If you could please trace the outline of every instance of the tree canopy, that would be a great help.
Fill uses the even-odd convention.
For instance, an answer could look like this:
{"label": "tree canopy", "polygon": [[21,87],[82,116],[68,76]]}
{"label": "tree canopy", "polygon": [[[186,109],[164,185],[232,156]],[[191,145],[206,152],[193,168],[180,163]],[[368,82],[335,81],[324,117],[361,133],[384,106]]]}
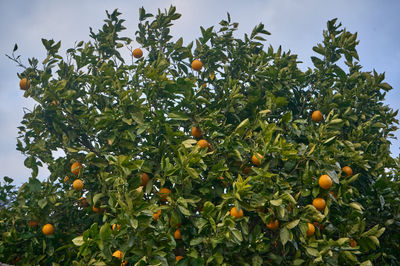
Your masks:
{"label": "tree canopy", "polygon": [[[48,55],[40,62],[35,58],[29,59],[27,67],[16,54],[17,46],[9,57],[22,67],[20,88],[37,103],[32,110],[26,110],[19,131],[17,147],[26,157],[25,166],[33,170],[29,180],[15,191],[8,176],[0,189],[0,199],[5,203],[0,212],[0,261],[22,265],[272,265],[346,265],[399,264],[400,234],[399,159],[391,156],[390,145],[397,127],[396,111],[384,104],[385,94],[393,88],[384,81],[384,74],[362,70],[357,52],[357,34],[348,31],[335,19],[328,21],[322,41],[312,48],[316,54],[311,58],[314,66],[303,71],[296,55],[267,45],[266,37],[270,34],[261,23],[240,39],[235,32],[239,26],[228,15],[217,27],[201,28],[201,37],[187,44],[178,36],[171,36],[170,28],[180,16],[173,6],[154,15],[140,8],[138,29],[135,38],[123,37],[124,21],[117,10],[107,14],[103,27],[97,31],[90,29],[90,41],[82,41],[66,51],[66,56],[60,56],[61,42],[41,39]],[[51,175],[44,182],[37,179],[40,166],[47,166]],[[131,58],[124,56],[128,50]]]}

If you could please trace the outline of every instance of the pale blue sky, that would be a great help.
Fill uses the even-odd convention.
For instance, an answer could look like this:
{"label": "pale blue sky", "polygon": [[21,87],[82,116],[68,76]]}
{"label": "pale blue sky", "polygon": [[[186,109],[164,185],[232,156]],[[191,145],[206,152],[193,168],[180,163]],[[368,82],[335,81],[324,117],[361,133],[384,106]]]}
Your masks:
{"label": "pale blue sky", "polygon": [[[67,1],[43,0],[32,1],[0,0],[0,122],[2,130],[0,141],[0,178],[7,176],[14,178],[16,184],[21,184],[29,177],[30,171],[23,166],[24,157],[16,149],[17,127],[22,119],[24,107],[32,108],[34,102],[23,97],[23,92],[19,90],[16,73],[22,70],[3,55],[11,53],[15,42],[20,46],[18,52],[24,61],[29,57],[36,57],[40,61],[44,59],[45,53],[41,43],[41,38],[61,40],[63,50],[72,46],[75,41],[88,40],[89,27],[96,29],[102,25],[106,10],[113,11],[116,7],[121,11],[127,28],[126,35],[132,37],[137,28],[138,20],[138,8],[144,6],[147,11],[154,13],[160,8],[167,8],[172,4],[177,6],[177,11],[183,15],[173,28],[172,35],[182,36],[186,42],[193,40],[200,35],[200,26],[208,27],[216,24],[222,19],[226,18],[226,12],[230,13],[233,20],[239,22],[239,34],[250,32],[255,25],[262,22],[272,34],[267,40],[275,47],[282,45],[283,49],[296,53],[303,62],[303,69],[311,65],[312,46],[322,40],[322,30],[325,29],[327,20],[337,17],[348,30],[359,33],[360,44],[358,48],[361,64],[367,71],[375,69],[379,72],[386,72],[386,79],[394,88],[387,96],[386,103],[395,109],[400,109],[400,34],[399,30],[400,20],[400,1],[344,0],[329,1],[325,0],[265,0],[231,1],[221,0],[181,0],[173,1],[163,0],[123,1],[89,0],[83,1],[71,0]],[[392,146],[392,153],[398,156],[400,143],[397,139]],[[40,178],[47,177],[48,171],[42,170],[39,174]]]}

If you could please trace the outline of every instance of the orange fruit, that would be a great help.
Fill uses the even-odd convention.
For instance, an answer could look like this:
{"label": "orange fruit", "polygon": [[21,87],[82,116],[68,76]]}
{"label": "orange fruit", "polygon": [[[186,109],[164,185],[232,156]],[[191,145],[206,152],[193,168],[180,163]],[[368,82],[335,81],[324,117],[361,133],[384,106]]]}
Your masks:
{"label": "orange fruit", "polygon": [[329,189],[332,185],[332,179],[327,175],[321,175],[318,182],[319,182],[319,186],[324,189]]}
{"label": "orange fruit", "polygon": [[211,80],[214,80],[215,76],[215,73],[211,73],[210,76],[209,76]]}
{"label": "orange fruit", "polygon": [[193,137],[197,138],[201,138],[202,137],[202,133],[200,129],[196,126],[194,126],[191,131]]}
{"label": "orange fruit", "polygon": [[123,266],[127,265],[128,261],[122,261],[121,264],[121,266]]}
{"label": "orange fruit", "polygon": [[268,229],[273,230],[274,230],[278,229],[279,225],[279,221],[276,219],[274,220],[272,220],[266,225]]}
{"label": "orange fruit", "polygon": [[19,85],[21,90],[25,90],[25,91],[29,89],[30,87],[30,81],[26,78],[22,78],[20,81]]}
{"label": "orange fruit", "polygon": [[244,169],[242,171],[243,173],[247,175],[251,173],[252,170],[250,166],[248,166],[244,167]]}
{"label": "orange fruit", "polygon": [[251,159],[253,164],[257,166],[260,166],[261,165],[261,161],[263,158],[264,157],[260,154],[258,152],[255,156],[255,153],[252,157],[252,159]]}
{"label": "orange fruit", "polygon": [[64,177],[64,182],[67,182],[69,179],[69,177],[67,176]]}
{"label": "orange fruit", "polygon": [[324,210],[326,205],[326,201],[322,198],[315,198],[312,203],[312,204],[317,210],[322,211]]}
{"label": "orange fruit", "polygon": [[137,48],[133,50],[132,55],[136,58],[138,59],[142,57],[143,55],[143,51],[139,48]]}
{"label": "orange fruit", "polygon": [[81,197],[78,199],[79,203],[78,201],[78,206],[83,208],[88,207],[89,204],[88,203],[86,199],[87,198]]}
{"label": "orange fruit", "polygon": [[313,112],[312,115],[312,120],[315,122],[321,122],[323,120],[323,116],[321,112],[318,110],[317,110]]}
{"label": "orange fruit", "polygon": [[167,188],[161,188],[159,192],[160,199],[162,202],[166,202],[167,201],[167,197],[171,194],[171,190]]}
{"label": "orange fruit", "polygon": [[153,214],[153,218],[156,220],[158,220],[160,215],[161,215],[161,210],[158,210],[157,212]]}
{"label": "orange fruit", "polygon": [[119,258],[117,259],[122,259],[124,255],[124,253],[119,250],[117,250],[111,255],[114,257]]}
{"label": "orange fruit", "polygon": [[202,139],[198,141],[197,144],[199,146],[202,148],[206,148],[209,147],[209,144],[206,140]]}
{"label": "orange fruit", "polygon": [[44,235],[52,235],[54,231],[54,228],[52,224],[47,224],[42,227],[42,231]]}
{"label": "orange fruit", "polygon": [[144,188],[146,186],[150,179],[149,178],[148,174],[146,173],[142,173],[141,178],[141,184]]}
{"label": "orange fruit", "polygon": [[57,101],[55,100],[53,100],[50,104],[50,106],[56,106],[57,105]]}
{"label": "orange fruit", "polygon": [[114,231],[118,231],[119,230],[121,226],[118,224],[113,224],[112,227],[113,232]]}
{"label": "orange fruit", "polygon": [[347,177],[353,175],[353,171],[351,167],[347,166],[346,166],[342,168],[342,171],[345,172],[346,176]]}
{"label": "orange fruit", "polygon": [[306,233],[308,237],[309,237],[313,236],[315,232],[315,228],[313,224],[309,223],[308,224],[308,229]]}
{"label": "orange fruit", "polygon": [[36,220],[32,220],[28,222],[30,228],[31,227],[32,228],[37,226],[38,225],[38,221]]}
{"label": "orange fruit", "polygon": [[317,222],[313,222],[314,226],[319,228],[320,232],[321,231],[324,229],[324,225]]}
{"label": "orange fruit", "polygon": [[77,162],[74,162],[71,166],[71,172],[76,175],[79,175],[80,171],[83,167],[81,163]]}
{"label": "orange fruit", "polygon": [[98,208],[94,206],[92,208],[93,212],[97,213],[101,212],[102,214],[104,212],[104,208]]}
{"label": "orange fruit", "polygon": [[76,179],[73,183],[72,185],[74,189],[80,191],[78,190],[82,190],[84,185],[83,186],[83,182],[79,179]]}
{"label": "orange fruit", "polygon": [[357,243],[355,239],[351,238],[350,241],[350,246],[354,248],[355,247],[357,246]]}
{"label": "orange fruit", "polygon": [[202,69],[203,65],[201,61],[196,59],[195,59],[192,63],[191,65],[193,70],[198,71],[200,71]]}
{"label": "orange fruit", "polygon": [[181,260],[182,258],[183,260],[183,256],[176,256],[176,260],[177,262]]}
{"label": "orange fruit", "polygon": [[181,239],[181,234],[180,229],[177,229],[174,233],[174,238],[177,239]]}
{"label": "orange fruit", "polygon": [[230,210],[230,214],[232,217],[239,218],[243,217],[243,211],[242,209],[238,210],[236,209],[238,208],[234,207]]}

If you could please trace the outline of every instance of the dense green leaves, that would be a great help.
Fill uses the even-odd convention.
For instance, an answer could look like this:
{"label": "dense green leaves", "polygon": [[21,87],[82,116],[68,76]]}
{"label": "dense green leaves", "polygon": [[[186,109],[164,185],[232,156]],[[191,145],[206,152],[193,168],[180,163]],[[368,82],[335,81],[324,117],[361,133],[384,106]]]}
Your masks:
{"label": "dense green leaves", "polygon": [[[396,111],[383,104],[385,93],[392,88],[384,81],[384,75],[373,72],[362,72],[356,49],[358,35],[347,32],[335,20],[329,21],[321,43],[312,48],[318,54],[312,58],[315,68],[303,72],[298,67],[297,56],[272,47],[264,47],[264,37],[270,34],[261,23],[242,39],[233,35],[239,26],[228,17],[220,22],[220,27],[201,28],[201,38],[186,45],[182,38],[170,36],[170,26],[180,16],[172,5],[168,10],[153,15],[140,8],[136,42],[122,35],[124,21],[117,10],[107,14],[104,26],[97,32],[90,30],[91,41],[78,43],[67,51],[66,59],[58,55],[61,43],[42,39],[47,52],[42,69],[38,69],[38,59],[29,59],[29,66],[19,76],[31,79],[31,89],[24,94],[38,102],[33,110],[27,110],[20,127],[17,149],[26,155],[25,166],[32,169],[32,177],[15,192],[8,177],[0,188],[0,201],[13,200],[0,209],[0,260],[12,262],[18,257],[26,264],[119,265],[121,260],[112,256],[117,249],[124,253],[122,260],[132,265],[174,265],[176,256],[184,256],[178,265],[274,265],[347,264],[396,264],[399,238],[399,160],[390,156],[390,139],[397,128]],[[141,59],[122,58],[121,47],[132,49],[131,44],[145,50]],[[326,191],[319,186],[318,177],[324,174],[331,176],[334,185]],[[41,165],[49,167],[50,177],[42,183],[36,178]],[[55,233],[44,237],[39,228],[47,223],[54,224]],[[193,58],[203,62],[203,70],[196,72],[190,69]],[[83,191],[72,190],[72,181],[77,178],[84,181]],[[77,175],[71,173],[71,164],[77,161],[84,165]],[[320,110],[324,116],[321,122],[311,120],[313,110]],[[312,203],[316,197],[326,200],[321,212]],[[355,172],[348,177],[341,169],[347,165]],[[201,136],[191,135],[193,125],[201,129]],[[200,137],[209,143],[203,148],[196,144]],[[38,220],[39,227],[28,227],[30,220]],[[310,235],[308,223],[314,224],[315,232]]]}

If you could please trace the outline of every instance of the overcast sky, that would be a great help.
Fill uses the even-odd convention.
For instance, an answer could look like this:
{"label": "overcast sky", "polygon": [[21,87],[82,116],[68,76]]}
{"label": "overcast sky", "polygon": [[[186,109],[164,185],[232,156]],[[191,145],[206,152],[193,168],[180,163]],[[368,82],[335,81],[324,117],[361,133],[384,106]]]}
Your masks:
{"label": "overcast sky", "polygon": [[[92,0],[80,1],[74,0],[64,1],[46,0],[40,1],[0,0],[0,123],[1,127],[0,150],[0,181],[4,175],[15,179],[15,184],[19,185],[27,180],[31,172],[23,166],[24,156],[16,150],[17,129],[22,119],[24,107],[32,108],[34,104],[32,100],[23,97],[23,93],[18,86],[19,81],[15,73],[23,71],[3,55],[10,54],[15,43],[20,47],[17,53],[22,55],[22,60],[26,62],[28,57],[37,57],[41,62],[45,57],[45,51],[41,43],[41,38],[61,40],[63,51],[73,46],[75,41],[88,40],[89,27],[97,29],[102,25],[106,10],[118,8],[125,20],[126,35],[132,38],[138,23],[138,8],[144,6],[147,12],[156,13],[158,8],[164,9],[173,4],[182,15],[172,28],[173,36],[182,36],[187,43],[200,35],[200,26],[207,27],[215,25],[222,19],[226,19],[226,12],[230,13],[233,21],[239,22],[239,35],[250,31],[261,21],[272,34],[267,41],[275,47],[281,44],[284,50],[290,50],[299,55],[299,59],[304,62],[302,68],[311,66],[310,56],[314,54],[311,47],[322,40],[322,32],[326,27],[327,20],[337,17],[350,32],[357,31],[360,42],[358,49],[361,64],[366,72],[375,69],[379,72],[386,72],[386,81],[395,88],[387,95],[386,103],[395,109],[400,109],[400,27],[400,0],[394,0],[338,0],[334,1],[322,0],[251,0],[245,1],[227,0],[182,0],[172,1],[166,0],[120,1]],[[400,142],[395,139],[391,149],[396,157],[399,153]],[[47,177],[48,172],[43,170],[38,174],[41,179]]]}

